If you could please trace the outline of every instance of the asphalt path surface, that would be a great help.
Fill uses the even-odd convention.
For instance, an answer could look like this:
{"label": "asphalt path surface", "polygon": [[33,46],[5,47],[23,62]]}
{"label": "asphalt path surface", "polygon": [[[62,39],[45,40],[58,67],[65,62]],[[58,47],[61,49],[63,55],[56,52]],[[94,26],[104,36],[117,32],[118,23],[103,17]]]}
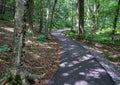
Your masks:
{"label": "asphalt path surface", "polygon": [[63,32],[67,30],[68,29],[61,29],[63,30],[58,30],[52,33],[52,35],[57,38],[60,44],[62,49],[61,56],[61,61],[59,67],[59,68],[55,74],[54,75],[52,79],[49,83],[48,85],[116,85],[112,79],[109,75],[105,70],[99,63],[92,54],[79,43],[64,36],[63,33]]}

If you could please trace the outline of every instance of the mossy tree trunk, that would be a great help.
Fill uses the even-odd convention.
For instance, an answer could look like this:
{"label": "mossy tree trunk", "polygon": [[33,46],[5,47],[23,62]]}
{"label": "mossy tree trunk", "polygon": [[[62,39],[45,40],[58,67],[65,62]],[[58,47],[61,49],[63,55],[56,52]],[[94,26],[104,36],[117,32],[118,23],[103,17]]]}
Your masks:
{"label": "mossy tree trunk", "polygon": [[22,84],[23,85],[28,85],[26,82],[26,80],[24,72],[25,69],[24,68],[25,51],[25,41],[26,27],[26,16],[27,8],[26,10],[27,6],[28,0],[16,0],[16,4],[15,17],[15,22],[14,37],[14,45],[15,43],[14,50],[14,59],[13,68],[11,72],[13,77],[13,78],[17,76],[18,75],[19,75],[22,81],[21,80]]}
{"label": "mossy tree trunk", "polygon": [[28,17],[26,16],[27,14],[27,7],[29,0],[16,0],[16,4],[15,17],[15,22],[14,37],[14,56],[13,63],[13,67],[10,73],[10,74],[12,78],[11,83],[15,85],[18,85],[18,83],[16,79],[19,79],[20,83],[19,81],[19,85],[29,85],[28,79],[32,79],[33,80],[37,79],[41,79],[42,76],[45,76],[43,75],[38,75],[32,74],[25,70],[25,61],[24,63],[25,57],[25,44],[26,28],[26,21]]}

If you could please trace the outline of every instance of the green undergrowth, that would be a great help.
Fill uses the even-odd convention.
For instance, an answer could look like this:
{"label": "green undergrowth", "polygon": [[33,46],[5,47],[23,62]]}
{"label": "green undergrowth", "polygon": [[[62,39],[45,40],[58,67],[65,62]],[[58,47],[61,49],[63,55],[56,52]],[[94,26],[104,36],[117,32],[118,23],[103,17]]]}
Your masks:
{"label": "green undergrowth", "polygon": [[69,30],[71,31],[66,31],[64,34],[67,36],[73,37],[74,38],[78,38],[78,35],[77,31],[73,30]]}
{"label": "green undergrowth", "polygon": [[9,13],[4,13],[6,14],[0,14],[0,18],[6,20],[13,20],[14,16],[13,15]]}
{"label": "green undergrowth", "polygon": [[[70,28],[72,27],[72,22],[68,20],[63,20],[59,19],[58,21],[58,19],[54,19],[55,25],[54,23],[53,29],[59,29],[67,27]],[[64,24],[63,25],[63,23],[64,23]]]}
{"label": "green undergrowth", "polygon": [[116,55],[110,54],[109,53],[108,59],[112,61],[114,61],[116,57],[114,56]]}
{"label": "green undergrowth", "polygon": [[29,30],[25,33],[29,36],[33,36],[34,35],[33,31]]}
{"label": "green undergrowth", "polygon": [[37,38],[38,41],[43,42],[49,42],[49,38],[48,38],[43,34],[39,34]]}
{"label": "green undergrowth", "polygon": [[[101,34],[94,34],[93,36],[93,40],[94,40],[105,43],[111,43],[111,35]],[[120,37],[118,36],[116,36],[115,39],[115,44],[120,44]]]}
{"label": "green undergrowth", "polygon": [[4,45],[0,47],[0,54],[5,53],[3,52],[7,52],[11,49],[7,46],[9,45]]}
{"label": "green undergrowth", "polygon": [[[92,40],[95,41],[103,43],[111,43],[111,30],[105,30],[101,31],[101,33],[96,33],[92,35]],[[69,30],[71,31],[67,31],[66,30],[65,35],[76,39],[80,39],[78,37],[78,32],[73,30]],[[119,35],[116,36],[115,34],[115,43],[113,43],[119,45],[120,43],[120,32],[119,33],[120,30],[116,30],[118,31],[115,33],[119,34]],[[84,39],[89,41],[90,40],[90,36],[91,36],[87,31],[85,35],[84,34]]]}

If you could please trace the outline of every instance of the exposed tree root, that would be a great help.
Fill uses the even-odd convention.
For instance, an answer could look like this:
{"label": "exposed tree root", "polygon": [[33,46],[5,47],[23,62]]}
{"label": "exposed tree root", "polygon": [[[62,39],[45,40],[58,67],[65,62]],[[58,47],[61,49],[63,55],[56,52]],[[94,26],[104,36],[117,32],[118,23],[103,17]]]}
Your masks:
{"label": "exposed tree root", "polygon": [[[41,79],[46,75],[44,74],[38,75],[29,73],[28,71],[21,71],[21,72],[14,70],[12,70],[11,73],[6,73],[7,77],[6,75],[4,78],[0,80],[0,85],[30,85],[31,81],[35,82],[36,81]],[[16,72],[17,72],[17,73],[16,74]]]}

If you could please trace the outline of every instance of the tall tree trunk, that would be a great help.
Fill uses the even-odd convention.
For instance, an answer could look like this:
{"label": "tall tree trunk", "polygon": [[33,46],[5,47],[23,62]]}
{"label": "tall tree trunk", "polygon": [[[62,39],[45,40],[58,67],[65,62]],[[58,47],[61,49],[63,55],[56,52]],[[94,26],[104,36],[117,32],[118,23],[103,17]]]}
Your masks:
{"label": "tall tree trunk", "polygon": [[15,18],[15,0],[14,0],[12,4],[13,4],[13,15]]}
{"label": "tall tree trunk", "polygon": [[79,12],[79,26],[78,24],[79,32],[79,36],[82,36],[83,38],[84,32],[84,0],[78,0]]}
{"label": "tall tree trunk", "polygon": [[31,31],[33,31],[33,13],[34,1],[33,0],[29,0],[28,3],[28,8],[26,9],[28,9],[27,13],[28,17],[27,20],[28,18],[28,26]]}
{"label": "tall tree trunk", "polygon": [[87,0],[87,19],[86,20],[88,23],[89,24],[90,12],[91,8],[90,7],[90,2],[91,1]]}
{"label": "tall tree trunk", "polygon": [[[89,24],[91,20],[91,22],[90,27],[91,25],[90,29],[91,27],[90,32],[90,40],[94,39],[93,38],[93,32],[94,34],[98,27],[98,18],[97,17],[99,9],[100,3],[99,5],[99,0],[94,0],[93,11],[90,6],[90,2],[91,1],[87,0],[87,4],[88,8],[87,15],[88,16],[87,20]],[[90,15],[92,17],[90,21]]]}
{"label": "tall tree trunk", "polygon": [[120,6],[120,0],[118,2],[118,6],[115,13],[115,16],[113,24],[112,37],[112,42],[114,45],[115,41],[115,35],[117,23],[119,14]]}
{"label": "tall tree trunk", "polygon": [[6,0],[4,0],[3,8],[3,12],[1,13],[5,14],[6,6]]}
{"label": "tall tree trunk", "polygon": [[50,33],[53,25],[53,20],[54,12],[57,2],[57,0],[55,0],[54,3],[52,10],[51,18],[50,23],[51,23],[50,26]]}
{"label": "tall tree trunk", "polygon": [[26,71],[25,68],[25,61],[24,63],[25,57],[25,44],[26,28],[26,21],[28,17],[26,16],[27,14],[27,9],[28,1],[30,0],[16,0],[16,4],[15,17],[15,22],[14,37],[14,56],[12,64],[13,64],[12,70],[6,75],[10,75],[10,81],[8,77],[8,79],[4,78],[3,79],[7,80],[5,81],[9,80],[9,82],[4,82],[3,80],[2,84],[0,84],[1,85],[5,85],[5,83],[10,83],[10,85],[30,85],[28,81],[28,79],[33,79],[31,80],[40,79],[44,76],[44,74],[42,75],[38,75],[32,74]]}
{"label": "tall tree trunk", "polygon": [[40,0],[40,22],[39,33],[41,33],[43,28],[43,0]]}
{"label": "tall tree trunk", "polygon": [[3,6],[3,1],[5,0],[1,0],[0,7],[0,14],[2,14]]}
{"label": "tall tree trunk", "polygon": [[6,0],[2,0],[1,9],[1,14],[5,14],[6,4]]}
{"label": "tall tree trunk", "polygon": [[46,16],[46,20],[45,33],[46,37],[48,37],[49,24],[50,11],[50,0],[47,0],[47,5]]}
{"label": "tall tree trunk", "polygon": [[92,26],[92,32],[95,32],[98,28],[98,16],[97,18],[99,7],[99,1],[98,0],[94,0],[94,8],[93,6],[94,9],[92,15],[92,23],[93,21]]}
{"label": "tall tree trunk", "polygon": [[73,2],[75,1],[72,1],[72,5],[71,3],[72,7],[72,12],[71,10],[72,19],[72,26],[71,30],[73,30],[74,21],[73,18],[73,9],[74,11],[73,6]]}
{"label": "tall tree trunk", "polygon": [[26,14],[25,16],[26,12],[26,7],[28,0],[16,0],[16,5],[15,20],[15,26],[14,33],[15,31],[14,35],[15,39],[14,37],[15,41],[14,39],[15,44],[14,49],[14,59],[15,57],[14,62],[15,60],[14,65],[14,67],[11,73],[12,73],[13,78],[14,78],[18,75],[19,75],[22,81],[22,85],[28,85],[26,82],[24,71],[24,66],[25,52],[25,40],[26,26]]}

